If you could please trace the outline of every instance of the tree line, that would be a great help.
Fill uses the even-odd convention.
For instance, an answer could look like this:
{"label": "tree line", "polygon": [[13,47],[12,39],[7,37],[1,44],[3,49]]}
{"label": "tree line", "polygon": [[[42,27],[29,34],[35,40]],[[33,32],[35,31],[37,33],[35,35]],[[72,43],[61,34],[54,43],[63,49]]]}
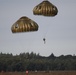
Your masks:
{"label": "tree line", "polygon": [[29,53],[28,52],[26,53],[20,53],[19,55],[15,55],[7,53],[7,54],[1,52],[0,55],[0,72],[3,71],[7,72],[8,71],[12,72],[17,71],[27,71],[25,70],[33,71],[37,71],[35,70],[40,71],[52,71],[65,70],[69,70],[67,71],[72,70],[70,71],[75,70],[76,70],[76,56],[74,55],[64,55],[66,56],[62,55],[58,56],[59,57],[55,56],[52,52],[48,57],[42,56],[33,52]]}

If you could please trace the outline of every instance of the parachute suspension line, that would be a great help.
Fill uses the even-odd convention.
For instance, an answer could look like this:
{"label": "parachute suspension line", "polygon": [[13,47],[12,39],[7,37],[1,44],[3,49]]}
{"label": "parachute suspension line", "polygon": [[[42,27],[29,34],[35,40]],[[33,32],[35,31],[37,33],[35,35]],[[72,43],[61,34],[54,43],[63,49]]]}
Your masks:
{"label": "parachute suspension line", "polygon": [[43,38],[44,44],[46,44],[46,37],[50,27],[50,26],[49,24],[45,31]]}

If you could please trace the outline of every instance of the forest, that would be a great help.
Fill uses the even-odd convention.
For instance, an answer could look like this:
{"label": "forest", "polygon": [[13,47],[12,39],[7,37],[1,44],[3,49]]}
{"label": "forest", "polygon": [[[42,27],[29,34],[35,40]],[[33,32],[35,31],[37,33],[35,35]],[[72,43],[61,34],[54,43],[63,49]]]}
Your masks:
{"label": "forest", "polygon": [[1,51],[0,56],[0,73],[1,71],[10,72],[16,72],[14,71],[22,72],[27,70],[32,71],[76,71],[76,56],[74,55],[65,55],[55,56],[52,52],[49,56],[45,57],[46,56],[41,56],[39,53],[37,54],[33,52],[29,53],[30,52],[25,53],[21,53],[18,55],[13,55],[12,53],[8,54],[10,53],[5,54],[7,53],[2,53]]}

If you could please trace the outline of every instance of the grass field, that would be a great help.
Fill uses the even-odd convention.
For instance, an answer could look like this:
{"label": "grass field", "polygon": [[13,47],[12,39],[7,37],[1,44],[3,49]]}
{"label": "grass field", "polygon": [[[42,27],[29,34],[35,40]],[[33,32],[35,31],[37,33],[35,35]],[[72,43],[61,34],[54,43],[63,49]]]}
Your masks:
{"label": "grass field", "polygon": [[76,71],[55,71],[45,72],[42,71],[38,72],[30,72],[27,74],[25,73],[27,72],[1,72],[0,75],[72,75],[76,75]]}

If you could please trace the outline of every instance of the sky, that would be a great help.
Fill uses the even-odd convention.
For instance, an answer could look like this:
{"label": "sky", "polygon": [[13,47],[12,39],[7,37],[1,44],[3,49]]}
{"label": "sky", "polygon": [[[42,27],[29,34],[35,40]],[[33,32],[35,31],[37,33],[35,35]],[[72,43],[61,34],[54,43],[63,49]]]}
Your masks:
{"label": "sky", "polygon": [[[33,8],[37,5],[43,1],[44,0],[0,0],[0,52],[5,53],[11,53],[15,55],[17,54],[29,52],[29,53],[33,52],[38,54],[38,53],[43,56],[48,56],[52,53],[56,56],[65,55],[69,55],[67,54],[73,55],[75,54],[76,56],[76,0],[49,0],[51,3],[55,5],[58,9],[58,14],[54,17],[49,17],[34,15],[33,12]],[[26,16],[31,19],[37,23],[39,27],[38,31],[34,32],[30,32],[18,33],[14,34],[11,32],[11,28],[14,23],[21,17],[23,16]],[[46,43],[44,44],[43,38],[47,39],[46,40]]]}

